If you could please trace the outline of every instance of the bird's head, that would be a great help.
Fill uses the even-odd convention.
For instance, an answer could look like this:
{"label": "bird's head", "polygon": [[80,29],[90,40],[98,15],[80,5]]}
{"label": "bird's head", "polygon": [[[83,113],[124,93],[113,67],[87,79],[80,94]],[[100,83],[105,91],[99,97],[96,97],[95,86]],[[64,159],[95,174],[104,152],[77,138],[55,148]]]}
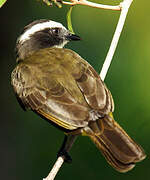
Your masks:
{"label": "bird's head", "polygon": [[23,59],[32,53],[40,49],[51,47],[63,48],[66,43],[73,40],[80,40],[80,37],[74,34],[70,33],[70,31],[65,28],[62,24],[51,20],[47,20],[43,19],[41,20],[37,20],[33,22],[25,27],[23,32],[17,40],[16,47],[16,52],[19,59]]}

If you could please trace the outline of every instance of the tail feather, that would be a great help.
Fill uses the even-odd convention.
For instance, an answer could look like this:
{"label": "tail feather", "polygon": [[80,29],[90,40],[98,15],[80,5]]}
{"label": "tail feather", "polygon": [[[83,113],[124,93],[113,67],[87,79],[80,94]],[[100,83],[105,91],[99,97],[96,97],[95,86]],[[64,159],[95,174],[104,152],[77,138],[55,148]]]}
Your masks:
{"label": "tail feather", "polygon": [[98,121],[92,121],[89,125],[89,127],[84,129],[85,132],[91,139],[96,145],[100,150],[110,165],[120,172],[126,172],[132,169],[135,165],[135,163],[140,161],[144,159],[145,158],[145,154],[142,148],[130,138],[127,134],[114,120],[112,116],[106,116],[105,118],[97,120]]}

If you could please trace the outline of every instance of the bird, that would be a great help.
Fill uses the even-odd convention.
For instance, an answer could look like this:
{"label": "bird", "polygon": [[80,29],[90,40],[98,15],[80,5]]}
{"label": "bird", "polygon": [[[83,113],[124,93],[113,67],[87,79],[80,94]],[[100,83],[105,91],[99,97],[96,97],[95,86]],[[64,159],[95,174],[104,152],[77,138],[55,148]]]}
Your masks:
{"label": "bird", "polygon": [[105,83],[101,79],[99,75],[89,63],[73,50],[64,47],[68,42],[81,40],[80,37],[72,33],[66,28],[61,23],[46,19],[40,19],[32,22],[26,26],[16,42],[16,62],[17,64],[11,75],[11,82],[14,92],[19,103],[24,110],[31,110],[51,124],[63,131],[65,134],[65,138],[57,156],[64,155],[66,163],[72,161],[69,152],[70,148],[78,135],[88,136],[94,143],[103,155],[108,163],[116,170],[120,172],[126,172],[132,169],[136,163],[143,160],[146,156],[143,148],[132,139],[114,119],[113,114],[114,108],[114,104],[112,96]]}

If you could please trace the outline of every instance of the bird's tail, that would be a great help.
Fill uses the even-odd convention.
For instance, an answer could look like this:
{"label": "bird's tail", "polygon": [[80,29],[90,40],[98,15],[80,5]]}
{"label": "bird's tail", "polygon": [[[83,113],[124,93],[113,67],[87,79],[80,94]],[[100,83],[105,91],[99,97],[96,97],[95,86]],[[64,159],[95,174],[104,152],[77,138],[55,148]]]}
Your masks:
{"label": "bird's tail", "polygon": [[122,129],[116,121],[114,121],[112,114],[111,114],[100,120],[90,122],[88,127],[85,127],[83,131],[83,135],[88,135],[102,153],[106,159],[109,164],[118,171],[121,172],[126,172],[130,170],[134,167],[136,162],[143,160],[146,156],[142,148],[130,138],[126,132]]}

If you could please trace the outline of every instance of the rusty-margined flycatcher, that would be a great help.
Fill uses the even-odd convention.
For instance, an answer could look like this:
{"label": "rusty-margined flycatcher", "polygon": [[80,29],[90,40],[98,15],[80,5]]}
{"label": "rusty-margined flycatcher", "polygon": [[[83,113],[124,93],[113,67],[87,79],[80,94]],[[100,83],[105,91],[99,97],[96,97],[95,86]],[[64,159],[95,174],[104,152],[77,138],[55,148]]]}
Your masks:
{"label": "rusty-margined flycatcher", "polygon": [[72,143],[75,136],[79,134],[89,136],[96,145],[111,166],[120,172],[125,172],[132,169],[135,165],[135,163],[145,159],[145,154],[142,148],[134,142],[120,126],[114,121],[112,113],[114,109],[114,103],[110,92],[91,65],[72,50],[63,48],[66,43],[72,40],[80,40],[79,36],[72,34],[60,23],[49,20],[37,20],[26,26],[22,35],[18,38],[16,46],[17,58],[17,66],[12,73],[12,85],[20,105],[25,109],[30,109],[54,125],[61,129],[69,135],[70,140],[65,139],[65,140],[59,154],[63,154],[69,157],[68,153],[70,144]]}

